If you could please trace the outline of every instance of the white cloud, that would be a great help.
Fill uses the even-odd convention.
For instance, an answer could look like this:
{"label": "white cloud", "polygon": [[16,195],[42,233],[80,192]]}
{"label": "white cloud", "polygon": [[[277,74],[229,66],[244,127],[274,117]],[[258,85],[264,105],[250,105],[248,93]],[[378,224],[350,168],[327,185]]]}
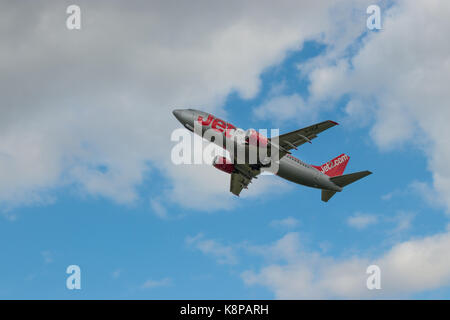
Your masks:
{"label": "white cloud", "polygon": [[392,217],[388,217],[387,220],[391,222],[394,222],[396,226],[395,227],[391,232],[393,234],[397,234],[404,231],[409,230],[412,226],[412,222],[415,216],[415,214],[410,212],[399,211],[396,215]]}
{"label": "white cloud", "polygon": [[389,201],[395,198],[402,197],[418,197],[422,199],[425,203],[431,207],[438,208],[445,207],[445,203],[430,183],[418,180],[414,180],[402,188],[398,188],[381,196],[381,199],[385,201]]}
{"label": "white cloud", "polygon": [[397,236],[407,231],[412,227],[412,223],[415,216],[413,212],[399,211],[392,215],[388,214],[379,215],[371,214],[367,214],[358,212],[347,218],[347,224],[351,227],[361,231],[373,225],[381,223],[386,223],[391,227],[387,233],[392,236]]}
{"label": "white cloud", "polygon": [[275,119],[277,124],[279,125],[288,120],[301,120],[305,122],[311,121],[316,117],[317,110],[311,106],[307,106],[302,97],[297,94],[293,94],[288,96],[280,95],[273,97],[266,101],[261,105],[254,109],[254,115],[260,119]]}
{"label": "white cloud", "polygon": [[408,185],[408,189],[415,195],[417,195],[423,199],[428,205],[435,208],[445,206],[445,204],[444,199],[437,194],[433,188],[429,183],[415,180]]}
{"label": "white cloud", "polygon": [[272,244],[268,245],[256,245],[246,244],[242,247],[250,253],[264,256],[268,260],[287,260],[294,259],[299,256],[302,248],[299,239],[299,234],[296,232],[290,232],[283,237]]}
{"label": "white cloud", "polygon": [[[267,287],[272,290],[278,299],[362,298],[384,298],[403,297],[420,292],[450,286],[450,261],[448,253],[450,249],[450,235],[448,231],[434,235],[399,243],[376,259],[371,259],[357,256],[340,259],[328,257],[315,252],[311,252],[301,249],[298,233],[289,233],[271,246],[264,246],[265,254],[272,252],[273,257],[281,261],[277,263],[273,263],[263,267],[259,270],[248,270],[242,273],[242,278],[247,285],[259,285]],[[377,264],[381,269],[381,290],[368,290],[366,286],[367,275],[366,270],[368,265]],[[285,247],[280,246],[280,242],[290,249],[286,253]]]}
{"label": "white cloud", "polygon": [[152,208],[154,213],[159,217],[163,219],[167,218],[168,216],[166,208],[163,206],[160,199],[151,199],[150,202],[151,208]]}
{"label": "white cloud", "polygon": [[448,141],[450,130],[448,125],[450,93],[447,85],[450,81],[450,62],[449,58],[450,46],[446,36],[450,31],[450,3],[435,0],[429,1],[412,1],[398,0],[390,10],[383,10],[383,32],[370,32],[362,41],[361,45],[357,45],[356,37],[343,37],[347,42],[341,40],[341,49],[352,44],[355,55],[349,60],[345,50],[335,50],[335,45],[323,56],[310,62],[306,69],[311,81],[310,89],[311,95],[309,102],[314,102],[319,106],[324,99],[337,99],[344,94],[349,94],[351,99],[346,109],[349,116],[367,123],[367,115],[372,114],[373,125],[371,135],[376,144],[383,149],[392,149],[406,144],[413,145],[423,151],[428,159],[428,168],[432,173],[434,190],[440,196],[440,200],[450,209],[450,170],[448,164],[450,160],[450,149]]}
{"label": "white cloud", "polygon": [[298,226],[299,222],[298,220],[292,217],[287,217],[287,218],[276,220],[271,221],[270,225],[274,227],[293,228],[297,226]]}
{"label": "white cloud", "polygon": [[168,286],[172,284],[172,279],[170,278],[162,278],[164,279],[154,280],[150,279],[144,282],[141,287],[143,289],[149,289],[159,287],[164,287]]}
{"label": "white cloud", "polygon": [[357,213],[352,216],[350,216],[347,220],[348,225],[359,230],[365,229],[366,228],[370,225],[376,224],[378,221],[378,219],[376,215],[370,214]]}
{"label": "white cloud", "polygon": [[51,251],[47,250],[41,252],[41,255],[43,259],[45,264],[48,264],[53,262],[53,255]]}
{"label": "white cloud", "polygon": [[224,264],[235,265],[238,261],[234,248],[231,246],[224,245],[216,240],[210,239],[205,239],[202,233],[197,235],[193,237],[186,237],[186,243],[191,246],[200,251],[204,254],[213,256],[219,264]]}

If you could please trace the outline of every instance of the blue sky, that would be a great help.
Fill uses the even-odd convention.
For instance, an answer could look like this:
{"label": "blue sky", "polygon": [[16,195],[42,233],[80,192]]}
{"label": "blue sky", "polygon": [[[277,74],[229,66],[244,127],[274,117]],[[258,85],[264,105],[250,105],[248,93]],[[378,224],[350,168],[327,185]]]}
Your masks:
{"label": "blue sky", "polygon": [[[61,133],[61,140],[43,139],[46,143],[36,145],[46,154],[33,163],[34,153],[28,156],[31,162],[19,168],[8,188],[0,190],[3,207],[0,217],[0,249],[3,259],[0,269],[0,299],[220,299],[327,298],[393,298],[448,299],[450,295],[448,272],[439,273],[436,268],[449,265],[445,248],[448,234],[447,189],[441,182],[447,174],[438,160],[445,151],[433,132],[426,131],[412,103],[395,87],[369,68],[364,55],[383,37],[390,41],[388,29],[370,35],[363,26],[354,36],[330,39],[319,35],[336,32],[319,27],[313,36],[288,37],[277,52],[252,68],[246,69],[237,61],[225,62],[244,70],[242,76],[230,76],[218,66],[222,60],[214,59],[214,66],[225,75],[217,82],[198,82],[199,89],[182,82],[177,88],[183,95],[168,101],[177,106],[186,98],[186,107],[209,110],[241,128],[279,128],[282,133],[328,119],[341,123],[292,153],[308,163],[321,164],[342,153],[351,156],[346,172],[369,170],[374,174],[350,186],[326,203],[320,202],[320,191],[289,183],[279,183],[278,177],[262,176],[261,188],[246,197],[230,198],[227,174],[204,167],[195,168],[196,178],[180,176],[180,169],[168,163],[174,142],[170,140],[170,132],[179,127],[170,107],[153,107],[166,98],[157,97],[160,87],[152,93],[150,107],[139,90],[172,83],[160,73],[156,81],[144,72],[162,71],[158,66],[143,65],[136,76],[134,66],[129,66],[134,87],[121,80],[122,66],[112,73],[118,80],[110,85],[121,93],[110,98],[106,83],[100,96],[79,84],[82,93],[63,97],[53,92],[42,98],[43,103],[76,106],[55,125],[46,117],[32,116],[31,135],[40,137],[41,132]],[[381,263],[383,289],[370,293],[365,287],[365,266]],[[281,97],[300,97],[303,106],[290,106],[287,120],[270,111],[271,103]],[[80,265],[82,290],[66,289],[66,267],[73,264]],[[400,121],[389,127],[384,126],[398,115],[398,110],[385,108],[389,103],[402,106],[400,114],[414,122],[414,129]],[[404,17],[388,11],[386,26],[399,31]],[[81,50],[78,65],[87,67],[91,63]],[[414,18],[415,10],[400,1],[398,5]],[[377,67],[387,72],[393,63],[386,59]],[[348,105],[361,101],[368,104],[353,112]],[[409,247],[419,257],[402,260]],[[103,101],[104,108],[94,114],[92,106]],[[116,54],[121,57],[140,59],[126,51]],[[361,21],[365,22],[365,6],[352,8],[362,13]],[[429,268],[430,277],[419,272],[424,264]],[[349,285],[332,283],[347,276]],[[93,96],[86,109],[77,109],[79,104],[89,100]],[[7,178],[8,164],[2,162],[2,173]],[[149,115],[149,123],[137,119],[143,114]],[[193,184],[199,184],[200,194],[193,194]],[[330,95],[322,98],[320,88],[325,88]],[[199,73],[207,67],[194,63]],[[20,143],[27,139],[11,130],[17,136]],[[92,154],[81,146],[92,145]],[[155,209],[155,200],[164,214]],[[169,63],[178,63],[175,55]],[[2,145],[5,155],[9,147]],[[37,170],[27,174],[30,167]]]}

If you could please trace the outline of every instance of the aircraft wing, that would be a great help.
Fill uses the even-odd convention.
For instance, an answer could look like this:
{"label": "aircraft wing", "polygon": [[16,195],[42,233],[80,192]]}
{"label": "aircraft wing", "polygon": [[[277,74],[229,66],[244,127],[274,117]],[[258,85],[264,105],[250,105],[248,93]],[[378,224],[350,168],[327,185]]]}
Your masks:
{"label": "aircraft wing", "polygon": [[299,146],[307,142],[311,143],[310,139],[311,140],[317,137],[318,134],[338,124],[335,121],[327,120],[301,129],[284,134],[274,138],[271,138],[271,143],[274,139],[278,139],[278,143],[280,151],[279,158],[281,159],[286,153],[290,153],[290,149],[295,149]]}
{"label": "aircraft wing", "polygon": [[261,172],[260,169],[252,169],[249,165],[245,164],[235,164],[236,171],[231,174],[230,188],[230,192],[238,196],[245,187],[246,190],[248,186],[253,178],[257,178],[256,176]]}

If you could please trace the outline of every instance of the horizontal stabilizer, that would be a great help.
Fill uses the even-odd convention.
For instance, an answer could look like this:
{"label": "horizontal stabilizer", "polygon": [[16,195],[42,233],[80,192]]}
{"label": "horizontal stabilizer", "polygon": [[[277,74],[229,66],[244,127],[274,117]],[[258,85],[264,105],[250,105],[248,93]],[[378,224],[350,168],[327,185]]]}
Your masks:
{"label": "horizontal stabilizer", "polygon": [[340,187],[344,187],[352,183],[369,175],[373,173],[369,171],[360,171],[362,172],[357,172],[349,174],[333,177],[330,178],[331,181]]}
{"label": "horizontal stabilizer", "polygon": [[322,191],[322,195],[321,200],[325,202],[329,202],[328,201],[336,192],[337,191],[323,190]]}

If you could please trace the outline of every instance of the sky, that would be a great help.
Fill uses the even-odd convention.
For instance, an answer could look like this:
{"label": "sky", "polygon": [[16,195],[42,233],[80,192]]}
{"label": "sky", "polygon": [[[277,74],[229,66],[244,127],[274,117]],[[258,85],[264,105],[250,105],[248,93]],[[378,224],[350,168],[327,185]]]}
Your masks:
{"label": "sky", "polygon": [[[448,125],[450,118],[450,43],[446,40],[450,29],[450,2],[433,0],[405,1],[332,0],[316,1],[188,1],[1,1],[0,17],[0,97],[0,255],[0,299],[450,299],[450,129]],[[306,188],[269,175],[259,176],[239,198],[229,193],[229,176],[208,164],[175,166],[170,157],[175,144],[170,135],[181,126],[171,113],[175,108],[193,108],[210,112],[242,128],[277,129],[283,133],[329,119],[340,123],[292,154],[310,164],[320,165],[344,152],[351,157],[345,173],[368,170],[374,173],[334,196],[328,203],[320,202],[320,190]],[[73,3],[81,8],[81,30],[66,29],[66,8]],[[367,6],[375,4],[381,8],[381,30],[367,29]],[[373,264],[381,269],[381,290],[368,290],[366,269]],[[66,268],[76,264],[81,270],[81,289],[68,290]]]}

